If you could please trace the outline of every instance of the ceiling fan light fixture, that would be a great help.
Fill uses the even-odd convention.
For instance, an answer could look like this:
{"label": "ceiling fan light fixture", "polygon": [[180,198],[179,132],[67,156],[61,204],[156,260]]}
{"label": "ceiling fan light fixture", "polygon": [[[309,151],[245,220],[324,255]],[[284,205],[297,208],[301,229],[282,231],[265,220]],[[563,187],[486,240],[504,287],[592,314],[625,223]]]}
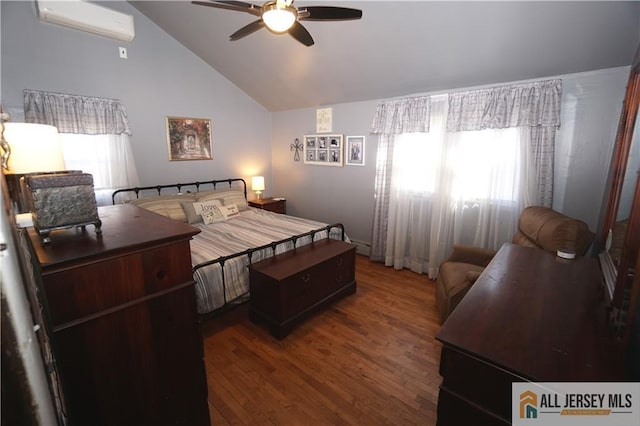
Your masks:
{"label": "ceiling fan light fixture", "polygon": [[276,33],[281,33],[285,32],[291,28],[297,19],[297,11],[295,8],[287,6],[283,7],[279,7],[275,2],[269,2],[263,6],[262,20],[270,30]]}

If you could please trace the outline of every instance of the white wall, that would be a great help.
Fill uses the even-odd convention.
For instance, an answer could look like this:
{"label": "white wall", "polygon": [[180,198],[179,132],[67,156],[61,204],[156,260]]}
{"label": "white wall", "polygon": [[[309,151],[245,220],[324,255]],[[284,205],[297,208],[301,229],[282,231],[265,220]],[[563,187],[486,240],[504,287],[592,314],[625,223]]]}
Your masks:
{"label": "white wall", "polygon": [[[271,117],[269,112],[126,2],[105,2],[104,6],[134,15],[136,36],[133,42],[127,43],[39,21],[37,17],[34,1],[2,2],[1,29],[2,78],[1,95],[3,108],[12,114],[14,122],[23,118],[22,90],[29,89],[120,99],[125,107],[131,124],[133,151],[141,183],[145,185],[241,176],[246,178],[254,174],[271,175]],[[214,161],[168,161],[165,116],[180,116],[212,119]],[[118,46],[127,47],[129,60],[119,59]]]}

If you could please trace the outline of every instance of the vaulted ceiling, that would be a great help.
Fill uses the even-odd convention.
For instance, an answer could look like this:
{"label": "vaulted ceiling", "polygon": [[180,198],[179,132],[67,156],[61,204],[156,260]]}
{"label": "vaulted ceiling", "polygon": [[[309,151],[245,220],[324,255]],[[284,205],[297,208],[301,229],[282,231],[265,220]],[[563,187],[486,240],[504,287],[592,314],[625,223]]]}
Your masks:
{"label": "vaulted ceiling", "polygon": [[296,1],[294,6],[327,5],[351,7],[363,10],[363,19],[356,21],[330,22],[302,22],[316,41],[314,46],[306,47],[287,35],[275,35],[263,29],[237,41],[229,41],[229,35],[257,18],[249,14],[194,5],[187,1],[130,1],[134,6],[186,47],[269,110],[276,111],[392,97],[503,82],[522,80],[628,65],[640,40],[640,2],[549,2],[477,2],[387,1]]}

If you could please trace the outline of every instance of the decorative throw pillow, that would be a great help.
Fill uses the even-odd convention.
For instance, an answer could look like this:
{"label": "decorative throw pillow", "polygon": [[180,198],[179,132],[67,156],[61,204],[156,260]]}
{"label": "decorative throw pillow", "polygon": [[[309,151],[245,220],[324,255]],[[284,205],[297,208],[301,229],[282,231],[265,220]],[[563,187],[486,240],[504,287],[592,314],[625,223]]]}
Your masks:
{"label": "decorative throw pillow", "polygon": [[197,201],[206,201],[214,199],[217,199],[221,201],[223,205],[228,205],[235,204],[240,212],[248,209],[248,204],[243,191],[228,189],[203,191],[196,193]]}
{"label": "decorative throw pillow", "polygon": [[210,201],[196,202],[190,202],[192,203],[185,202],[181,203],[183,209],[185,213],[188,223],[192,224],[199,223],[203,222],[203,218],[201,214],[204,211],[210,209],[215,206],[221,206],[222,202],[219,200],[208,200]]}
{"label": "decorative throw pillow", "polygon": [[225,219],[227,219],[231,218],[240,214],[238,207],[234,204],[230,204],[232,205],[226,205],[218,207],[218,208],[225,217]]}
{"label": "decorative throw pillow", "polygon": [[155,196],[131,200],[130,203],[162,215],[182,222],[187,222],[187,218],[181,203],[193,203],[195,199],[194,195],[180,194],[173,194],[171,195]]}
{"label": "decorative throw pillow", "polygon": [[225,215],[219,210],[223,207],[213,206],[210,208],[202,211],[201,215],[203,223],[207,225],[225,221],[226,219]]}

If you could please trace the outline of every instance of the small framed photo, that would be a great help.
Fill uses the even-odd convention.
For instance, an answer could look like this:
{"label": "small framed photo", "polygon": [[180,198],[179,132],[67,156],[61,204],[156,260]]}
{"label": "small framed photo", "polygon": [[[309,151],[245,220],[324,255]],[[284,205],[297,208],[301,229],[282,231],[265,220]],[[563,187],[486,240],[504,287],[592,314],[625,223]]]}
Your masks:
{"label": "small framed photo", "polygon": [[303,144],[304,150],[304,164],[331,166],[336,166],[340,167],[344,165],[344,154],[343,135],[333,134],[326,135],[305,135]]}
{"label": "small framed photo", "polygon": [[211,120],[207,119],[178,117],[173,117],[167,116],[166,121],[167,137],[170,161],[195,160],[209,160],[213,159],[212,152]]}
{"label": "small framed photo", "polygon": [[347,136],[346,141],[346,153],[345,151],[346,163],[348,165],[352,165],[365,166],[365,136]]}

